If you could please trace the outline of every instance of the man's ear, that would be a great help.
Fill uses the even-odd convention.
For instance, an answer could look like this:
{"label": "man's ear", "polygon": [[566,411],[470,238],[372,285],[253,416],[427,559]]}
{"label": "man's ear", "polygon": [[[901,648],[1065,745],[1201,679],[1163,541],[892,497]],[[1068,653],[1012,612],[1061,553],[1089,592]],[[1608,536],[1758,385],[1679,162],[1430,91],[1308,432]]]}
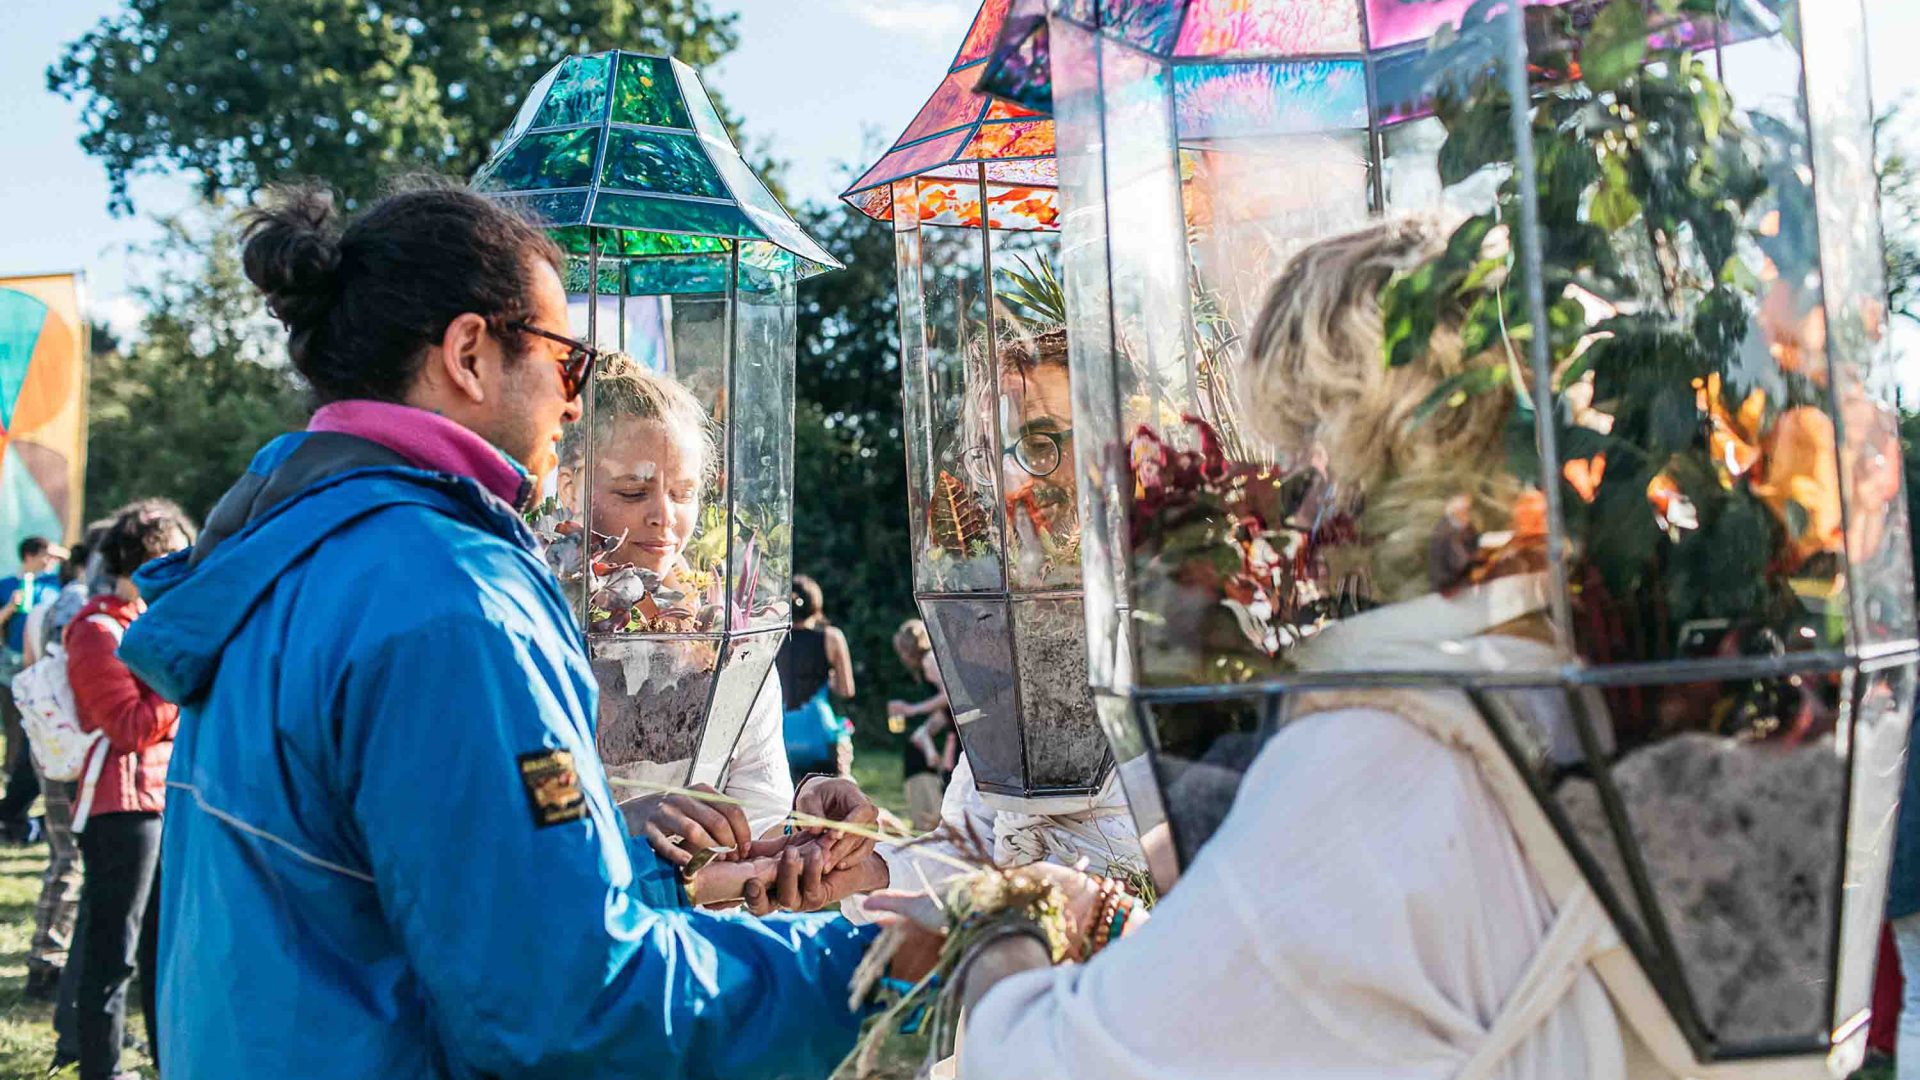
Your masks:
{"label": "man's ear", "polygon": [[449,323],[438,346],[429,356],[429,364],[437,367],[431,376],[445,383],[451,392],[477,405],[486,403],[487,392],[482,370],[486,362],[486,353],[494,347],[487,323],[480,315],[464,312]]}

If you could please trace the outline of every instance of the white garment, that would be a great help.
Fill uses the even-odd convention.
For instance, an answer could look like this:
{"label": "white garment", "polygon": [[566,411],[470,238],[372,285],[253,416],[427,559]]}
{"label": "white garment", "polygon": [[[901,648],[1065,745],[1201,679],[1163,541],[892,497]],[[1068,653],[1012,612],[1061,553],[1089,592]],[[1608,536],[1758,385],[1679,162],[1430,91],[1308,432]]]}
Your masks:
{"label": "white garment", "polygon": [[[1021,801],[1004,796],[984,796],[975,783],[969,761],[963,753],[945,793],[940,828],[927,839],[909,845],[879,844],[876,849],[888,866],[890,889],[915,891],[936,886],[963,871],[946,858],[971,862],[972,839],[991,847],[990,855],[997,866],[1017,866],[1043,860],[1070,867],[1084,857],[1091,873],[1108,877],[1145,870],[1145,860],[1124,795],[1111,777],[1099,793],[1068,804],[1068,811],[1048,814],[1021,812]],[[855,923],[868,922],[861,896],[853,896],[842,902],[842,913]],[[1052,796],[1045,801],[1046,807],[1059,807],[1066,801]]]}
{"label": "white garment", "polygon": [[[1509,815],[1528,795],[1471,706],[1457,693],[1357,689],[1291,698],[1299,713],[1258,755],[1222,825],[1144,927],[1088,965],[1025,973],[996,986],[973,1010],[961,1052],[962,1076],[982,1080],[1217,1077],[1384,1078],[1388,1080],[1639,1080],[1668,1076],[1622,1024],[1595,967],[1628,958],[1593,897],[1545,825],[1523,829]],[[1303,669],[1552,671],[1560,656],[1552,647],[1487,632],[1545,606],[1542,575],[1503,578],[1449,597],[1428,596],[1341,622],[1311,640],[1293,657]],[[1567,717],[1535,705],[1539,757],[1561,758]]]}
{"label": "white garment", "polygon": [[754,836],[761,836],[784,820],[792,808],[795,792],[787,760],[783,729],[784,714],[778,679],[770,673],[754,703],[720,788],[723,793],[740,801]]}
{"label": "white garment", "polygon": [[[975,1080],[1218,1080],[1259,1077],[1450,1080],[1462,1071],[1507,1005],[1554,922],[1554,913],[1498,803],[1468,753],[1442,744],[1406,720],[1375,708],[1313,714],[1282,730],[1257,757],[1226,820],[1144,928],[1108,949],[1095,963],[1023,973],[996,986],[971,1013],[960,1055],[961,1076]],[[1609,1080],[1661,1074],[1627,1069],[1620,1024],[1598,978],[1587,971],[1489,1075],[1513,1080]]]}

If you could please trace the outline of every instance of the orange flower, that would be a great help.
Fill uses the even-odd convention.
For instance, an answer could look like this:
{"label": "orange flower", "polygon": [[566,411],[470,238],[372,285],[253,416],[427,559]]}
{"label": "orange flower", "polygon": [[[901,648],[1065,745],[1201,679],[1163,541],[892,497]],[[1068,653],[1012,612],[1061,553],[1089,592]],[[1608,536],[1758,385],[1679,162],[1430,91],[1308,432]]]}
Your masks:
{"label": "orange flower", "polygon": [[1604,479],[1607,460],[1603,452],[1590,458],[1569,460],[1563,466],[1563,475],[1569,484],[1584,502],[1592,503],[1596,497],[1598,488]]}
{"label": "orange flower", "polygon": [[1784,371],[1804,375],[1821,387],[1827,383],[1826,361],[1827,327],[1825,312],[1815,296],[1813,303],[1777,276],[1778,270],[1768,263],[1762,276],[1771,281],[1758,314],[1759,325],[1766,336],[1770,353]]}
{"label": "orange flower", "polygon": [[1698,524],[1697,510],[1668,472],[1659,473],[1649,482],[1646,493],[1660,528],[1667,531],[1697,528]]}
{"label": "orange flower", "polygon": [[1511,527],[1515,541],[1544,537],[1548,534],[1546,494],[1538,488],[1529,488],[1516,497],[1511,516]]}
{"label": "orange flower", "polygon": [[1842,520],[1834,425],[1822,409],[1802,405],[1782,413],[1776,420],[1767,445],[1764,477],[1756,477],[1750,488],[1792,532],[1794,519],[1789,514],[1789,503],[1798,506],[1804,515],[1804,527],[1791,537],[1794,567],[1817,553],[1842,550]]}
{"label": "orange flower", "polygon": [[1733,480],[1745,475],[1761,459],[1760,432],[1765,417],[1766,397],[1764,391],[1757,389],[1751,392],[1742,404],[1737,415],[1729,414],[1724,404],[1721,376],[1716,373],[1695,381],[1697,407],[1709,417],[1709,445],[1713,461],[1723,486],[1730,487]]}
{"label": "orange flower", "polygon": [[1902,459],[1897,419],[1891,410],[1856,387],[1849,392],[1842,408],[1849,464],[1850,511],[1848,553],[1856,561],[1867,561],[1881,552],[1887,540],[1887,508],[1901,496]]}

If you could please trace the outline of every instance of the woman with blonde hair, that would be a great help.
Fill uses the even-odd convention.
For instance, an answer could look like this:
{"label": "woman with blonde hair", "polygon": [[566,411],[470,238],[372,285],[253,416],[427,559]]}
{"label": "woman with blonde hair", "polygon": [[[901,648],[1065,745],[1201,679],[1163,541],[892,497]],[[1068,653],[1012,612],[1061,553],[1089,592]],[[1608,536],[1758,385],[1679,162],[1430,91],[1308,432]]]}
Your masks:
{"label": "woman with blonde hair", "polygon": [[[623,353],[604,356],[591,381],[593,430],[570,431],[558,480],[559,503],[569,504],[579,484],[590,487],[593,589],[588,601],[593,628],[606,632],[703,633],[721,629],[727,602],[724,572],[698,565],[689,552],[699,539],[704,499],[721,468],[713,421],[693,393],[669,376],[651,371]],[[779,681],[769,673],[744,718],[707,716],[709,679],[700,676],[718,660],[707,640],[678,640],[621,655],[599,654],[593,664],[602,689],[597,743],[612,779],[641,779],[660,763],[675,761],[700,735],[700,722],[739,725],[741,733],[719,787],[694,784],[693,793],[649,793],[631,786],[615,788],[630,829],[670,863],[684,868],[703,849],[723,849],[722,859],[743,859],[796,805],[796,790],[787,764]],[[852,837],[837,848],[853,858],[871,848]],[[590,437],[595,451],[588,471],[584,445]]]}
{"label": "woman with blonde hair", "polygon": [[[968,1011],[959,1067],[962,1077],[1130,1080],[1241,1075],[1449,1080],[1616,1080],[1664,1075],[1631,1041],[1588,961],[1618,946],[1589,894],[1566,901],[1547,890],[1497,791],[1512,772],[1465,733],[1458,693],[1392,689],[1297,695],[1290,720],[1259,750],[1224,821],[1146,923],[1136,914],[1114,928],[1098,924],[1099,884],[1084,877],[1066,884],[1074,956],[1112,941],[1092,962],[1048,968],[1043,947],[1016,934],[975,953],[961,992]],[[1521,486],[1506,470],[1500,436],[1514,399],[1496,390],[1429,418],[1416,415],[1421,401],[1468,364],[1456,325],[1443,325],[1427,358],[1393,368],[1383,363],[1381,289],[1443,250],[1448,232],[1429,220],[1393,220],[1307,247],[1273,286],[1252,334],[1245,384],[1248,426],[1280,448],[1324,445],[1328,475],[1356,516],[1361,551],[1384,606],[1327,627],[1295,652],[1301,669],[1384,668],[1387,655],[1431,654],[1434,665],[1551,663],[1559,654],[1545,623],[1545,580],[1525,558],[1501,562],[1449,594],[1431,592],[1427,560],[1436,522],[1463,502],[1490,531],[1509,529]],[[937,923],[919,899],[883,893],[867,905]]]}

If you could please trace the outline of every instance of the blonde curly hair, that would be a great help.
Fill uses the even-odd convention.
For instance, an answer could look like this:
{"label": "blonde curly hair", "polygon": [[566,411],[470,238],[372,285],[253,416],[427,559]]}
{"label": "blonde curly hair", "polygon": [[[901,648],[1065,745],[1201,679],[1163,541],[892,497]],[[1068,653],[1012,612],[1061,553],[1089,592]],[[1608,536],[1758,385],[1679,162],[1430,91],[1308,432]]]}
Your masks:
{"label": "blonde curly hair", "polygon": [[1443,313],[1426,357],[1395,368],[1386,364],[1381,293],[1397,273],[1416,269],[1444,251],[1451,230],[1432,217],[1400,217],[1315,243],[1300,252],[1270,288],[1252,330],[1240,389],[1248,426],[1283,451],[1304,455],[1316,444],[1325,449],[1328,475],[1358,523],[1360,554],[1383,601],[1404,600],[1430,591],[1425,559],[1432,532],[1454,496],[1470,496],[1477,520],[1505,528],[1522,487],[1506,465],[1503,431],[1515,403],[1510,387],[1471,394],[1461,403],[1419,419],[1414,415],[1442,383],[1468,369],[1479,358],[1463,355],[1458,311]]}

